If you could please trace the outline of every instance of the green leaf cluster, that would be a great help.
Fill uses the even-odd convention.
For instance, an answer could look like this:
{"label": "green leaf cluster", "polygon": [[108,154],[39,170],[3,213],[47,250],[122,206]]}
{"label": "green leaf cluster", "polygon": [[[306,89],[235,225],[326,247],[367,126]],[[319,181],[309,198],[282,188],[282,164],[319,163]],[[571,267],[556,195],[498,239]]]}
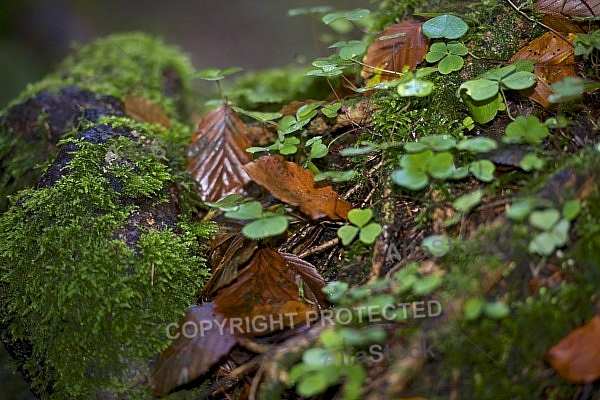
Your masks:
{"label": "green leaf cluster", "polygon": [[351,225],[345,225],[339,228],[336,235],[341,239],[343,245],[345,246],[351,243],[356,237],[358,235],[360,241],[366,244],[370,244],[374,243],[376,239],[382,231],[381,225],[375,222],[370,222],[373,216],[373,211],[370,209],[354,209],[349,211],[348,216]]}
{"label": "green leaf cluster", "polygon": [[501,302],[489,302],[479,297],[468,299],[463,306],[463,312],[466,320],[474,320],[478,318],[482,315],[492,319],[502,319],[508,317],[510,313],[510,309],[509,306]]}
{"label": "green leaf cluster", "polygon": [[521,115],[516,117],[514,121],[510,122],[506,127],[503,139],[504,143],[526,143],[535,145],[540,144],[544,138],[548,136],[549,130],[547,126],[540,121],[537,117],[532,115],[526,116]]}
{"label": "green leaf cluster", "polygon": [[[224,216],[228,218],[242,220],[248,220],[252,221],[243,227],[242,232],[246,237],[252,239],[261,239],[279,235],[283,233],[287,230],[289,223],[293,218],[278,212],[263,211],[262,206],[259,201],[250,201],[231,207],[225,212]],[[223,207],[223,204],[218,205]],[[227,206],[229,206],[229,200]]]}
{"label": "green leaf cluster", "polygon": [[407,153],[400,156],[400,169],[393,171],[391,177],[393,182],[410,190],[421,190],[429,184],[431,178],[436,179],[463,179],[470,173],[480,180],[486,182],[493,180],[494,167],[493,163],[487,160],[476,160],[463,167],[455,168],[454,157],[450,150],[455,148],[475,153],[490,151],[496,147],[494,140],[483,138],[474,138],[466,139],[457,144],[454,138],[447,135],[432,135],[421,138],[419,142],[410,142],[405,144],[404,148]]}
{"label": "green leaf cluster", "polygon": [[461,57],[468,54],[468,49],[464,44],[457,42],[446,43],[438,42],[431,45],[429,51],[426,56],[426,61],[430,63],[434,63],[439,61],[438,70],[441,74],[445,75],[461,69],[464,64],[464,59]]}
{"label": "green leaf cluster", "polygon": [[525,198],[511,205],[505,214],[511,219],[517,221],[522,221],[527,218],[534,235],[532,239],[529,243],[529,252],[538,254],[542,256],[547,256],[553,253],[557,249],[563,247],[567,242],[569,238],[569,231],[571,227],[571,221],[575,219],[579,214],[581,210],[581,203],[577,200],[572,200],[565,202],[561,211],[546,202],[533,198]]}
{"label": "green leaf cluster", "polygon": [[578,33],[573,41],[574,46],[575,44],[574,54],[578,56],[583,56],[583,58],[587,60],[594,51],[600,51],[600,30],[594,30],[588,33]]}
{"label": "green leaf cluster", "polygon": [[500,110],[504,109],[504,104],[502,94],[505,89],[519,90],[526,89],[534,85],[536,81],[536,76],[533,72],[533,63],[528,60],[521,60],[507,66],[494,69],[486,72],[476,79],[467,81],[461,84],[458,92],[476,122],[483,124],[492,120]]}

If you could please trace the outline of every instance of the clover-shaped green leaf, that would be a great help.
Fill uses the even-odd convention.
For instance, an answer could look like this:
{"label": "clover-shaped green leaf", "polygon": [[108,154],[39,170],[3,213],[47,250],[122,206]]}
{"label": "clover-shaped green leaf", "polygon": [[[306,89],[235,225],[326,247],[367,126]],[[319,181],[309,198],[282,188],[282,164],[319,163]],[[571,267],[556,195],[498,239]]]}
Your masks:
{"label": "clover-shaped green leaf", "polygon": [[260,218],[262,214],[262,208],[261,204],[257,201],[250,201],[252,202],[242,203],[236,208],[232,210],[225,213],[225,217],[228,218],[243,220],[247,220]]}
{"label": "clover-shaped green leaf", "polygon": [[197,71],[194,75],[194,78],[210,81],[216,81],[221,80],[227,76],[238,72],[244,70],[240,67],[233,67],[223,70],[216,68],[210,68]]}
{"label": "clover-shaped green leaf", "polygon": [[360,241],[366,244],[371,244],[375,242],[375,241],[382,231],[381,225],[373,222],[365,226],[360,229],[359,238]]}
{"label": "clover-shaped green leaf", "polygon": [[569,200],[563,205],[562,214],[565,219],[570,221],[576,218],[578,215],[581,209],[581,205],[579,201],[577,200]]}
{"label": "clover-shaped green leaf", "polygon": [[350,180],[356,176],[356,170],[347,170],[345,171],[328,171],[317,174],[313,179],[316,182],[328,179],[332,182],[344,182]]}
{"label": "clover-shaped green leaf", "polygon": [[369,222],[373,216],[373,211],[370,209],[353,209],[348,212],[348,220],[355,225],[359,227],[365,226]]}
{"label": "clover-shaped green leaf", "polygon": [[435,151],[446,151],[451,149],[455,147],[456,141],[451,135],[445,134],[441,134],[437,135],[431,135],[425,136],[420,139],[420,143],[427,145],[431,149]]}
{"label": "clover-shaped green leaf", "polygon": [[464,64],[464,60],[461,56],[468,54],[468,49],[462,43],[452,42],[447,44],[439,42],[433,44],[430,48],[425,61],[432,63],[439,61],[438,69],[441,74],[448,74],[452,72],[460,70]]}
{"label": "clover-shaped green leaf", "polygon": [[404,97],[423,97],[428,96],[432,92],[434,87],[434,83],[430,81],[422,80],[415,78],[398,84],[397,89],[398,94]]}
{"label": "clover-shaped green leaf", "polygon": [[487,160],[478,160],[470,163],[469,167],[469,171],[478,179],[484,182],[491,182],[494,178],[495,165],[491,161]]}
{"label": "clover-shaped green leaf", "polygon": [[532,115],[526,116],[520,115],[507,125],[503,139],[504,143],[519,143],[540,144],[545,137],[549,135],[549,130],[547,126],[542,123],[538,118]]}
{"label": "clover-shaped green leaf", "polygon": [[544,165],[544,161],[538,157],[535,153],[529,153],[520,161],[519,166],[525,171],[530,171],[534,169],[536,170],[540,170],[542,169]]}
{"label": "clover-shaped green leaf", "polygon": [[392,181],[397,185],[402,186],[410,190],[416,191],[420,190],[424,188],[428,185],[429,181],[428,175],[424,172],[419,170],[401,169],[392,172],[391,177]]}
{"label": "clover-shaped green leaf", "polygon": [[481,190],[477,190],[473,192],[463,195],[456,199],[453,203],[453,207],[458,211],[463,213],[467,213],[471,211],[475,206],[479,205],[483,196],[483,192]]}
{"label": "clover-shaped green leaf", "polygon": [[455,147],[460,150],[464,150],[468,151],[472,153],[481,153],[488,152],[497,148],[497,143],[492,139],[484,137],[476,137],[463,140]]}
{"label": "clover-shaped green leaf", "polygon": [[533,211],[529,216],[529,221],[531,225],[539,229],[544,230],[549,230],[557,223],[561,216],[559,211],[553,208],[549,208],[549,209],[537,211]]}
{"label": "clover-shaped green leaf", "polygon": [[283,233],[288,229],[289,219],[287,216],[274,213],[266,213],[259,219],[255,220],[243,227],[242,232],[245,236],[251,239],[259,239],[279,235]]}
{"label": "clover-shaped green leaf", "polygon": [[447,152],[442,152],[434,155],[430,158],[427,164],[427,171],[433,178],[440,179],[444,179],[449,177],[453,174],[454,168],[453,157],[451,153]]}
{"label": "clover-shaped green leaf", "polygon": [[423,34],[430,38],[436,38],[457,39],[464,35],[468,31],[468,26],[461,18],[448,14],[440,15],[425,22],[422,27]]}
{"label": "clover-shaped green leaf", "polygon": [[321,110],[324,115],[329,118],[334,118],[338,115],[338,111],[340,110],[342,106],[340,102],[333,102],[335,103],[328,104],[324,106],[323,106]]}

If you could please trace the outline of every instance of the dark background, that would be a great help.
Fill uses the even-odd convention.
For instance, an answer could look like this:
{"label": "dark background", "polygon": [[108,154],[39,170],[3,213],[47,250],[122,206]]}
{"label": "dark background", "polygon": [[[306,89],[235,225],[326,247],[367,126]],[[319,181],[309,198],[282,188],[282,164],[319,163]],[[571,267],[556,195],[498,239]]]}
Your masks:
{"label": "dark background", "polygon": [[[194,66],[199,69],[211,67],[224,68],[239,66],[247,71],[285,66],[290,64],[309,65],[312,59],[333,53],[327,46],[337,40],[332,30],[321,23],[318,17],[308,15],[288,17],[287,10],[294,8],[329,5],[338,10],[349,10],[361,7],[374,10],[377,6],[368,0],[177,0],[173,1],[137,0],[120,1],[114,0],[0,0],[0,110],[30,83],[37,81],[54,68],[70,51],[72,42],[86,43],[95,38],[116,32],[141,31],[160,36],[168,43],[177,45],[191,57]],[[0,400],[34,399],[19,375],[14,374],[4,347],[0,344]],[[360,38],[360,32],[355,31],[355,36]],[[202,82],[197,89],[202,90]]]}
{"label": "dark background", "polygon": [[[287,10],[294,8],[329,5],[338,10],[349,10],[357,8],[377,8],[370,0],[178,0],[172,1],[138,0],[119,1],[115,0],[36,0],[0,0],[0,109],[28,84],[41,78],[69,53],[72,42],[86,43],[97,37],[124,31],[142,31],[160,36],[168,43],[175,44],[190,55],[194,66],[199,69],[211,67],[222,68],[241,65],[246,71],[296,64],[310,65],[312,59],[333,53],[327,46],[337,40],[330,28],[323,25],[316,15],[287,16]],[[329,41],[323,42],[323,35],[329,35]]]}

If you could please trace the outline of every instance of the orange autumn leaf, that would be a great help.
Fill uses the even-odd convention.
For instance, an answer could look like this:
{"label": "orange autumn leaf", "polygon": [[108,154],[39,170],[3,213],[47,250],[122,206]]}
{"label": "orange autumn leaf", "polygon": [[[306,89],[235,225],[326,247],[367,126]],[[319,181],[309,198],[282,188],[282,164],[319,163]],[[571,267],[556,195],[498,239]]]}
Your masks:
{"label": "orange autumn leaf", "polygon": [[146,122],[154,124],[158,124],[166,128],[170,128],[170,121],[165,111],[160,106],[153,102],[142,97],[127,94],[124,101],[125,113],[135,120],[142,122]]}
{"label": "orange autumn leaf", "polygon": [[303,281],[304,297],[312,304],[324,306],[327,302],[321,290],[325,283],[323,279],[312,265],[291,254],[279,253],[271,249],[265,248],[257,251],[249,264],[238,273],[237,279],[234,283],[220,291],[214,298],[215,312],[224,315],[227,319],[240,318],[244,321],[281,321],[281,323],[260,325],[251,323],[244,325],[240,335],[264,335],[284,327],[291,327],[303,323],[306,319],[307,313],[314,312],[313,308],[303,302],[299,295],[298,282]]}
{"label": "orange autumn leaf", "polygon": [[583,18],[600,16],[600,0],[538,0],[535,5],[535,8],[539,11],[549,14],[561,15],[569,17],[576,17]]}
{"label": "orange autumn leaf", "polygon": [[408,70],[414,70],[419,64],[423,62],[428,51],[428,39],[422,32],[422,28],[423,22],[411,20],[406,20],[400,23],[392,25],[378,35],[369,47],[363,59],[363,67],[361,75],[364,79],[369,78],[374,75],[381,75],[381,81],[391,80],[397,78],[397,74],[381,71],[382,69],[401,73]]}
{"label": "orange autumn leaf", "polygon": [[280,200],[294,206],[299,206],[301,211],[313,219],[317,219],[327,217],[334,220],[345,219],[352,206],[329,186],[323,186],[315,187],[314,174],[308,170],[292,162],[286,161],[283,156],[274,155],[263,157],[244,166],[245,170],[253,181],[264,187],[272,194]]}
{"label": "orange autumn leaf", "polygon": [[229,194],[242,193],[250,182],[250,178],[241,166],[251,160],[250,154],[245,151],[250,145],[244,124],[234,110],[225,103],[218,108],[212,111],[202,119],[192,137],[188,154],[189,160],[187,171],[199,182],[201,190],[200,197],[205,201],[217,201]]}
{"label": "orange autumn leaf", "polygon": [[[526,95],[546,108],[550,106],[548,100],[548,96],[553,93],[550,85],[567,77],[577,77],[575,66],[576,63],[572,44],[566,41],[556,34],[548,31],[547,33],[537,38],[532,41],[513,56],[510,60],[510,62],[526,59],[535,61],[535,73],[537,77],[537,84],[531,89],[524,91]],[[566,37],[570,40],[574,39],[574,34],[570,34]]]}
{"label": "orange autumn leaf", "polygon": [[548,351],[546,358],[552,367],[560,376],[569,381],[578,383],[589,382],[593,382],[600,377],[600,316],[596,315],[587,323],[581,327],[574,330]]}

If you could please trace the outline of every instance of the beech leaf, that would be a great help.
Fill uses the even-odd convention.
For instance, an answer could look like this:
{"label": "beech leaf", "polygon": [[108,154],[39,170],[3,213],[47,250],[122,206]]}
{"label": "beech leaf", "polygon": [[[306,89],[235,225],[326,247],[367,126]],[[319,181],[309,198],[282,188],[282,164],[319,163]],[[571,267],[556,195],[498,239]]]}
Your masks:
{"label": "beech leaf", "polygon": [[254,181],[265,188],[280,200],[291,205],[299,207],[301,211],[313,219],[317,219],[326,217],[334,220],[347,219],[348,212],[352,209],[351,205],[329,186],[315,187],[314,174],[308,170],[301,167],[295,163],[287,161],[280,155],[272,155],[263,157],[244,166],[244,169]]}
{"label": "beech leaf", "polygon": [[[543,35],[531,41],[528,45],[524,47],[511,58],[509,62],[514,62],[520,60],[531,60],[535,62],[535,67],[534,72],[537,77],[537,84],[532,88],[524,92],[528,96],[533,100],[545,107],[550,107],[549,97],[553,92],[551,85],[568,77],[577,77],[577,73],[575,68],[576,62],[572,44],[566,41],[556,34],[552,32],[548,32]],[[566,37],[571,41],[575,38],[575,34],[567,34]]]}
{"label": "beech leaf", "polygon": [[321,290],[325,283],[323,279],[312,265],[291,254],[279,253],[272,249],[264,248],[257,251],[246,267],[238,272],[237,280],[222,290],[214,297],[215,311],[227,318],[258,319],[269,318],[282,316],[287,313],[292,315],[283,319],[282,324],[271,324],[267,326],[259,326],[255,324],[245,325],[239,334],[243,336],[252,335],[264,335],[284,327],[289,327],[303,323],[308,315],[313,309],[301,301],[297,282],[301,279],[303,284],[304,297],[314,304],[325,306],[327,303],[325,294]]}
{"label": "beech leaf", "polygon": [[214,313],[214,303],[206,303],[200,306],[195,305],[188,308],[183,319],[179,323],[177,332],[171,332],[172,335],[178,335],[177,339],[161,354],[155,368],[153,383],[156,394],[162,395],[181,385],[191,382],[206,372],[217,362],[232,349],[236,343],[236,339],[229,329],[220,330],[213,326],[213,329],[201,329],[210,325],[216,325],[216,322],[222,323],[223,317]]}
{"label": "beech leaf", "polygon": [[[406,20],[398,24],[391,25],[380,34],[377,37],[368,48],[366,53],[362,60],[364,65],[361,74],[362,78],[368,78],[374,75],[381,75],[381,81],[387,81],[397,78],[397,74],[381,71],[383,69],[398,72],[410,71],[416,69],[417,66],[423,62],[428,51],[428,39],[422,33],[422,22],[411,20]],[[388,38],[383,41],[382,38]]]}
{"label": "beech leaf", "polygon": [[590,17],[597,17],[600,13],[600,0],[564,0],[560,1],[554,0],[538,0],[535,5],[536,9],[544,13],[560,15],[571,17],[579,17],[583,18]]}
{"label": "beech leaf", "polygon": [[125,97],[124,103],[125,113],[137,121],[160,125],[167,129],[170,128],[170,121],[165,111],[157,104],[145,98],[128,94]]}
{"label": "beech leaf", "polygon": [[251,182],[250,178],[244,170],[242,166],[251,160],[246,150],[250,145],[247,135],[245,126],[235,111],[228,104],[224,104],[218,108],[212,111],[201,121],[192,137],[190,145],[188,171],[200,184],[202,200],[214,202],[219,200],[227,195],[237,193],[243,193],[246,187]]}

